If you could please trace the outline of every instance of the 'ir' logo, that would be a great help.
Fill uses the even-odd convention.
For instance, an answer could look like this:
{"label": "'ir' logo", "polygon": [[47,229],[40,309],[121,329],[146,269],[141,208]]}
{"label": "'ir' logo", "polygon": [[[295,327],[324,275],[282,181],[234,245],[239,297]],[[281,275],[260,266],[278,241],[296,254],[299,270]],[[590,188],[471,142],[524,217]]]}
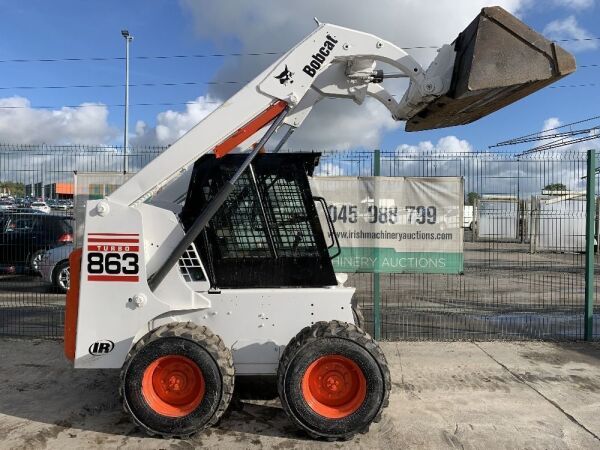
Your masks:
{"label": "'ir' logo", "polygon": [[114,346],[113,342],[109,340],[103,340],[92,343],[88,350],[90,354],[96,356],[105,354],[109,353],[113,350]]}
{"label": "'ir' logo", "polygon": [[283,71],[278,75],[274,77],[279,80],[281,85],[282,84],[287,85],[289,81],[290,84],[293,83],[292,77],[294,75],[288,68],[286,64],[284,71]]}

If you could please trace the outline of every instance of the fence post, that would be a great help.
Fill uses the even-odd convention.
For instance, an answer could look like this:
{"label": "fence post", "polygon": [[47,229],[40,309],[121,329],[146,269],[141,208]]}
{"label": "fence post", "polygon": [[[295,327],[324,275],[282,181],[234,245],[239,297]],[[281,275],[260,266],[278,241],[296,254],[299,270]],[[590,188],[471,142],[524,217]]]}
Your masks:
{"label": "fence post", "polygon": [[[380,273],[374,271],[373,276],[373,305],[374,327],[374,337],[377,341],[381,339],[381,298]],[[380,149],[374,150],[373,165],[373,176],[381,176],[381,160]],[[377,261],[379,258],[379,253],[376,249]]]}
{"label": "fence post", "polygon": [[586,198],[586,248],[585,271],[585,300],[584,323],[584,339],[588,341],[593,339],[593,315],[594,293],[594,249],[595,219],[596,215],[595,208],[595,187],[596,159],[595,150],[588,150],[587,155],[587,175]]}

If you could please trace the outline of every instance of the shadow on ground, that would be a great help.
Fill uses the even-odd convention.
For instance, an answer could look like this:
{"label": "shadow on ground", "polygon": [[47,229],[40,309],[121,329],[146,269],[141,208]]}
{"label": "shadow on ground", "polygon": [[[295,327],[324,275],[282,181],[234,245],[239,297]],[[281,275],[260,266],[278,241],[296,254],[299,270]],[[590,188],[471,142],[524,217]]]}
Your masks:
{"label": "shadow on ground", "polygon": [[[63,358],[61,341],[28,341],[12,340],[3,342],[19,347],[28,347],[26,352],[9,352],[21,356],[9,366],[3,365],[0,371],[0,414],[48,425],[33,435],[31,445],[40,444],[66,430],[76,438],[79,431],[91,431],[108,435],[127,437],[145,437],[143,430],[136,426],[122,408],[118,392],[119,370],[76,370]],[[230,409],[218,425],[197,435],[190,441],[198,445],[203,439],[212,436],[212,440],[227,436],[227,441],[251,442],[254,437],[274,437],[296,439],[309,439],[306,435],[292,425],[277,401],[241,400],[236,396]],[[0,424],[0,435],[10,432],[12,425],[3,420]],[[18,377],[19,383],[13,383]]]}
{"label": "shadow on ground", "polygon": [[595,342],[553,342],[552,345],[557,351],[551,354],[545,352],[525,351],[521,352],[521,357],[533,362],[544,363],[550,364],[557,367],[565,365],[569,363],[590,363],[590,360],[600,360],[600,341],[596,340]]}

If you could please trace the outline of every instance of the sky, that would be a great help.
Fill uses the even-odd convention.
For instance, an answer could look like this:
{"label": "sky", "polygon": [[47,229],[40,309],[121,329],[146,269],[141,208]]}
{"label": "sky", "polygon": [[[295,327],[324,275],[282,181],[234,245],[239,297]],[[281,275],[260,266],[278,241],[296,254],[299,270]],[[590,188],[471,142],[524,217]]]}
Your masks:
{"label": "sky", "polygon": [[[316,108],[288,145],[296,150],[355,149],[467,151],[484,150],[495,142],[599,115],[600,85],[600,39],[588,39],[600,37],[600,0],[497,0],[493,3],[481,0],[381,0],[375,3],[343,0],[322,1],[244,0],[215,1],[205,0],[108,0],[96,1],[36,0],[18,1],[0,0],[0,144],[73,144],[118,145],[123,142],[124,64],[125,42],[119,30],[126,28],[132,33],[130,76],[130,145],[169,145],[278,57],[271,53],[284,52],[316,27],[313,18],[375,34],[402,47],[435,46],[452,42],[483,6],[501,5],[551,39],[584,39],[563,44],[584,67],[556,84],[560,86],[583,85],[579,87],[547,88],[488,117],[467,126],[414,133],[403,132],[403,124],[392,121],[387,110],[372,100],[359,107],[348,100],[324,100]],[[434,49],[407,50],[425,67],[435,55]],[[250,56],[235,56],[231,53],[269,53]]]}

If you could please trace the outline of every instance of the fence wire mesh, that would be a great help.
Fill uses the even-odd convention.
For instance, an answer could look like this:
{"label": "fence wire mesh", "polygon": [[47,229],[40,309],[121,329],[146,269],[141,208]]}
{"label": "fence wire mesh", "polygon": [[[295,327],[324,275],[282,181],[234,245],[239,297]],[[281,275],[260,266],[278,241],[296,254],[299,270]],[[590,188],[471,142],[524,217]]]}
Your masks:
{"label": "fence wire mesh", "polygon": [[[584,291],[585,197],[586,152],[542,152],[519,157],[507,153],[435,152],[421,151],[380,152],[381,176],[459,176],[464,178],[465,204],[473,207],[472,219],[465,222],[464,243],[464,273],[459,275],[435,274],[380,274],[382,338],[390,340],[535,339],[575,340],[583,338]],[[161,152],[163,148],[130,149],[126,155],[121,148],[89,147],[6,146],[0,146],[0,292],[0,336],[61,337],[63,331],[65,298],[60,282],[64,262],[72,246],[70,242],[74,172],[121,172],[127,157],[129,170],[135,172]],[[323,152],[315,176],[371,176],[374,169],[374,152]],[[369,273],[350,274],[347,285],[356,287],[356,297],[365,314],[367,331],[373,333],[374,275]],[[47,203],[50,213],[33,213],[31,208],[34,201]],[[594,337],[600,337],[600,325],[595,320]]]}
{"label": "fence wire mesh", "polygon": [[[583,339],[584,290],[585,196],[586,152],[546,152],[521,157],[500,153],[381,152],[381,176],[464,176],[466,204],[474,207],[473,220],[464,233],[464,275],[414,274],[380,274],[382,337],[386,339],[420,339],[443,340],[478,339]],[[344,153],[328,153],[321,159],[319,176],[351,175],[369,176],[374,172],[373,152],[353,153],[349,159]],[[355,286],[368,323],[369,331],[373,332],[373,274],[354,274],[348,283]],[[600,332],[596,321],[593,335],[598,336]],[[540,242],[550,243],[541,247]]]}

